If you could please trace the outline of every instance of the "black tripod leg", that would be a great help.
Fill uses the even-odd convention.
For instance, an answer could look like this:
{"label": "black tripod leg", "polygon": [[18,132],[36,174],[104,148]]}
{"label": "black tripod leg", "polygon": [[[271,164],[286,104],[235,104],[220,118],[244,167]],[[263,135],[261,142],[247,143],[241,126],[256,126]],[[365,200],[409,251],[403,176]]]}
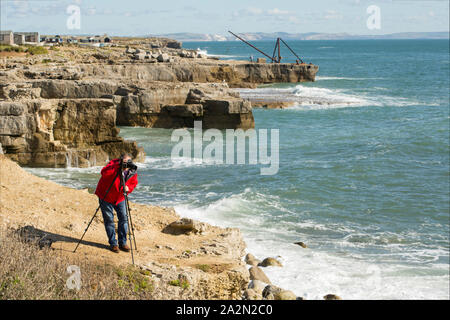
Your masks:
{"label": "black tripod leg", "polygon": [[[134,265],[134,261],[133,246],[131,238],[131,229],[130,224],[129,227],[128,233],[130,245],[132,260],[132,264]],[[129,219],[128,210],[127,211],[127,219],[128,223],[129,223]]]}
{"label": "black tripod leg", "polygon": [[122,174],[121,175],[121,185],[123,193],[125,200],[125,208],[127,217],[128,231],[129,240],[130,244],[130,248],[132,259],[133,266],[134,264],[133,244],[133,242],[132,244],[131,235],[131,229],[132,227],[130,223],[130,217],[131,219],[129,212],[128,199],[127,194],[125,188],[126,186],[124,178]]}
{"label": "black tripod leg", "polygon": [[99,206],[96,210],[94,215],[88,224],[82,236],[77,244],[76,248],[74,249],[73,253],[75,253],[78,247],[82,241],[91,224],[95,218],[97,214],[99,209],[100,209],[100,204]]}
{"label": "black tripod leg", "polygon": [[132,220],[131,211],[129,204],[128,197],[126,197],[126,205],[127,205],[131,228],[133,237],[135,249],[137,252],[137,246],[135,236],[135,232],[134,225]]}

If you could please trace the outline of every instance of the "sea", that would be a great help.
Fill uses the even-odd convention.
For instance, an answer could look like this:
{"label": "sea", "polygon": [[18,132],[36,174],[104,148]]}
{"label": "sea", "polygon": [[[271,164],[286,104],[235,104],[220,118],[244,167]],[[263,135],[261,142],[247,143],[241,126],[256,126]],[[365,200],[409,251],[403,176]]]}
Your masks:
{"label": "sea", "polygon": [[[450,299],[449,250],[450,219],[449,214],[450,181],[449,172],[449,40],[351,40],[347,41],[288,41],[289,45],[304,62],[320,66],[315,82],[262,85],[255,89],[237,89],[243,98],[262,98],[292,101],[294,106],[286,109],[253,109],[256,129],[279,129],[279,171],[273,175],[260,175],[261,164],[221,164],[209,161],[194,162],[189,158],[171,158],[171,152],[176,142],[170,140],[173,130],[162,129],[121,127],[121,137],[136,141],[146,151],[145,163],[139,165],[139,185],[130,197],[131,201],[155,205],[174,207],[178,214],[223,227],[236,227],[241,230],[249,252],[259,258],[274,257],[282,261],[283,267],[268,267],[264,269],[272,283],[307,299],[322,299],[325,294],[336,294],[345,299]],[[27,168],[30,172],[70,187],[95,189],[101,167],[55,169]],[[225,60],[248,60],[264,56],[240,41],[221,42],[187,42],[182,45]],[[271,55],[275,41],[253,41],[254,45]],[[282,50],[283,62],[295,62],[296,57],[283,45]],[[293,243],[303,241],[307,249]]]}

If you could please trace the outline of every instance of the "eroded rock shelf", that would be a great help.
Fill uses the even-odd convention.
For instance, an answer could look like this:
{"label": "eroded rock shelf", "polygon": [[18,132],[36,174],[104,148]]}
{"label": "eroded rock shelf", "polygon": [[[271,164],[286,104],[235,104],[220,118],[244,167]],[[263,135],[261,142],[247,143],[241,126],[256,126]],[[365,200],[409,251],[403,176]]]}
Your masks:
{"label": "eroded rock shelf", "polygon": [[319,67],[309,64],[268,64],[233,61],[226,62],[207,58],[182,49],[164,48],[155,53],[119,48],[105,50],[99,49],[63,48],[56,53],[50,52],[47,58],[38,57],[6,58],[0,64],[0,143],[4,154],[21,165],[45,167],[85,167],[102,164],[124,151],[130,152],[138,162],[144,160],[144,151],[134,141],[125,141],[119,135],[118,125],[163,128],[193,127],[195,120],[202,121],[204,128],[239,128],[246,129],[255,127],[251,104],[229,88],[236,87],[252,87],[265,83],[314,81]]}

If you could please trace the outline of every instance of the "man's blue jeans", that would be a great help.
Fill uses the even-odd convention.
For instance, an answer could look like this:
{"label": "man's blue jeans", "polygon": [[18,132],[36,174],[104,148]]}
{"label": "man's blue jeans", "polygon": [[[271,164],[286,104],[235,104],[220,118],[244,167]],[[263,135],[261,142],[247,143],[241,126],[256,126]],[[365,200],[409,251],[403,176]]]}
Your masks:
{"label": "man's blue jeans", "polygon": [[126,245],[126,238],[128,230],[127,216],[126,211],[126,205],[125,200],[116,205],[110,203],[103,200],[99,199],[101,211],[102,211],[103,218],[106,232],[108,237],[109,243],[112,246],[117,246],[118,244],[116,239],[114,219],[114,214],[113,210],[115,210],[117,214],[118,220],[118,241],[120,246]]}

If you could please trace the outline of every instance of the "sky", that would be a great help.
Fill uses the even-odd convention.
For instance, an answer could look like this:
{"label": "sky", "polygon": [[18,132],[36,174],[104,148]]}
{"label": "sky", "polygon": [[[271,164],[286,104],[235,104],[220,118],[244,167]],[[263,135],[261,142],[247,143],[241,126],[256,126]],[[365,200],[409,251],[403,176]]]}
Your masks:
{"label": "sky", "polygon": [[[141,35],[189,32],[193,33],[226,34],[229,29],[235,32],[277,32],[300,33],[316,32],[323,33],[343,33],[372,35],[402,32],[426,32],[449,31],[449,0],[277,0],[229,0],[225,1],[209,0],[169,0],[163,1],[141,0],[0,0],[0,30],[38,31],[42,34],[100,34],[137,36]],[[367,9],[374,4],[379,10],[379,28],[368,28],[367,20],[371,18],[373,11],[368,13]]]}

